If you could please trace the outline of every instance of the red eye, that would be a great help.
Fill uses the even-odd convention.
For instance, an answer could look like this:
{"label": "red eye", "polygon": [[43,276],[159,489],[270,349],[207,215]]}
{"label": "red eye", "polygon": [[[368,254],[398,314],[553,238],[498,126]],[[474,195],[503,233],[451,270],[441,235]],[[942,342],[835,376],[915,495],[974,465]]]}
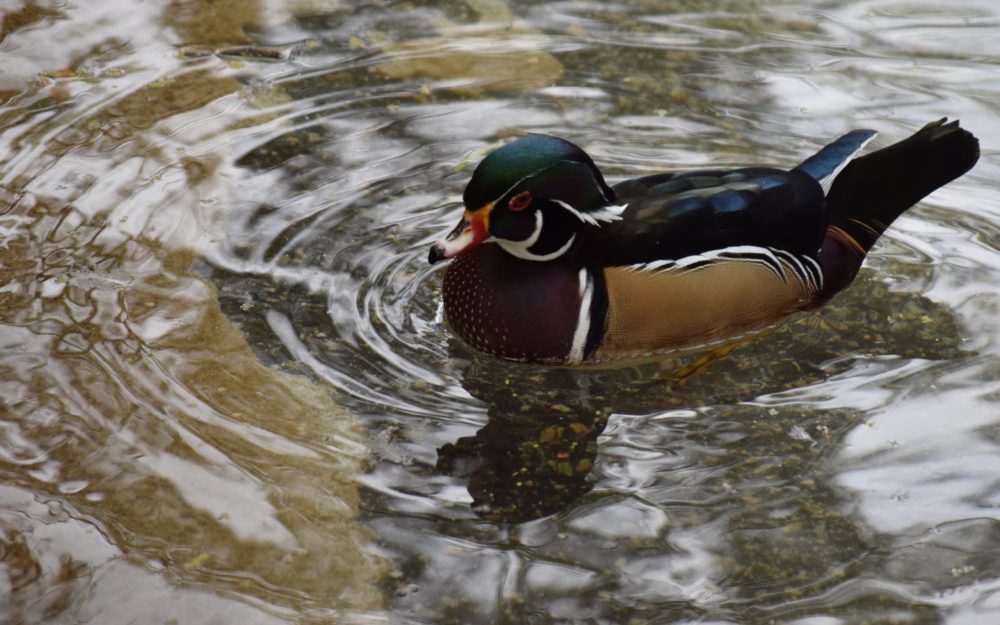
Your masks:
{"label": "red eye", "polygon": [[532,197],[529,191],[524,191],[514,196],[508,203],[508,208],[513,211],[522,211],[530,205]]}

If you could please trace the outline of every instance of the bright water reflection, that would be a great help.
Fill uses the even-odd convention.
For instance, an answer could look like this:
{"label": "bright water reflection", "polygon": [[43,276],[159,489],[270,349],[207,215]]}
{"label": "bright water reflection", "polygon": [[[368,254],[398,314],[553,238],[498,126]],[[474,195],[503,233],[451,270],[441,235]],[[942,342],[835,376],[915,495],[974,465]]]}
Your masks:
{"label": "bright water reflection", "polygon": [[[466,2],[195,2],[165,5],[26,2],[3,17],[0,113],[0,603],[9,622],[325,622],[730,623],[993,622],[1000,612],[1000,420],[998,176],[1000,12],[989,0],[959,0],[942,7],[890,1],[532,3]],[[879,245],[858,282],[828,306],[708,363],[691,358],[603,372],[508,365],[471,352],[448,335],[439,318],[440,269],[426,266],[427,244],[452,223],[471,165],[496,143],[525,130],[561,134],[581,144],[615,177],[697,165],[789,164],[849,127],[874,127],[892,141],[941,116],[959,117],[982,138],[984,158],[973,172],[909,212]]]}

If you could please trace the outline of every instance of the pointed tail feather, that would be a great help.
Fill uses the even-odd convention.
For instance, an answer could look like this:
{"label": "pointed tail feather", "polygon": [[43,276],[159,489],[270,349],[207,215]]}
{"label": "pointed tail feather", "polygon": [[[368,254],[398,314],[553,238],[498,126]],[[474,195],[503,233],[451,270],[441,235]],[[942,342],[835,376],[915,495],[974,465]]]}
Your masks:
{"label": "pointed tail feather", "polygon": [[838,138],[796,167],[796,169],[803,171],[819,182],[823,188],[824,194],[828,193],[835,178],[857,153],[865,147],[876,135],[876,131],[863,129],[852,131]]}
{"label": "pointed tail feather", "polygon": [[947,123],[947,118],[930,123],[905,140],[853,160],[835,177],[827,198],[830,226],[839,229],[867,252],[879,237],[899,215],[932,192],[970,170],[979,158],[979,142],[971,133],[960,127],[958,121]]}

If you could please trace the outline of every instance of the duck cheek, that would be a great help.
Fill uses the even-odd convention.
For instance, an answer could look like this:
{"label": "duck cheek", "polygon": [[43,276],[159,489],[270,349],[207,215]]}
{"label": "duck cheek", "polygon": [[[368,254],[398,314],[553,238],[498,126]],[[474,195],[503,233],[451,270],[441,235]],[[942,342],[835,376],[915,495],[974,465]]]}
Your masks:
{"label": "duck cheek", "polygon": [[506,213],[502,219],[495,219],[491,221],[490,233],[494,238],[510,242],[521,243],[537,240],[542,226],[542,214],[536,210],[524,213]]}

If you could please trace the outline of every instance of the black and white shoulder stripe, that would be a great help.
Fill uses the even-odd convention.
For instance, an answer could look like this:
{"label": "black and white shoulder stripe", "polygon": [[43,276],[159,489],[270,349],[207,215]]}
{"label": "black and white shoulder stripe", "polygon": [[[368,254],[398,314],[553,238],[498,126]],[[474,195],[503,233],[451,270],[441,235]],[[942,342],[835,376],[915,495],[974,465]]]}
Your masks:
{"label": "black and white shoulder stripe", "polygon": [[820,264],[813,258],[774,248],[754,246],[734,246],[672,260],[663,260],[626,266],[626,269],[634,271],[655,272],[670,271],[691,272],[725,262],[734,262],[751,263],[764,267],[783,283],[787,283],[790,273],[811,290],[818,291],[822,289],[823,280]]}

